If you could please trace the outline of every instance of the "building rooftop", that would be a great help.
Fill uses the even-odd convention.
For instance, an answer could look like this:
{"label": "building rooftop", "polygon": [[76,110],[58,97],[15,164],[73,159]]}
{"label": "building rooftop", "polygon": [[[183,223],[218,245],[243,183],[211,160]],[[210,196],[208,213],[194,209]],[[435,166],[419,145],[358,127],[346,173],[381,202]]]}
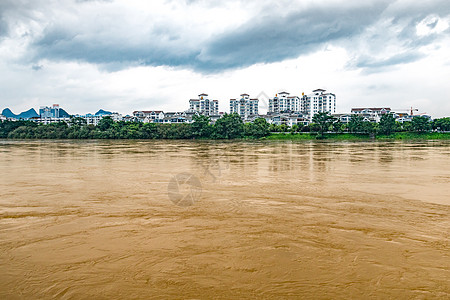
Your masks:
{"label": "building rooftop", "polygon": [[352,108],[351,111],[361,111],[366,110],[379,111],[384,110],[389,111],[392,109],[388,108]]}
{"label": "building rooftop", "polygon": [[140,112],[147,114],[153,113],[157,113],[158,114],[164,112],[162,111],[134,111],[133,114]]}

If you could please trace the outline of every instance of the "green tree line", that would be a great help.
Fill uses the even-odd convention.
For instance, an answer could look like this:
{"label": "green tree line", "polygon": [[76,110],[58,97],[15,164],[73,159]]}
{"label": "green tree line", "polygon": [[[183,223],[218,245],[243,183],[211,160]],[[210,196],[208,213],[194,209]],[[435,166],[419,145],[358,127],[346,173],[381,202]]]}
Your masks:
{"label": "green tree line", "polygon": [[313,123],[306,125],[298,124],[291,127],[285,124],[278,125],[269,123],[263,118],[258,118],[249,123],[244,123],[238,114],[225,114],[212,125],[209,117],[201,115],[194,116],[193,123],[168,124],[116,121],[109,117],[104,117],[97,126],[87,124],[83,118],[72,118],[69,123],[61,122],[44,125],[29,121],[0,121],[0,138],[27,139],[219,139],[258,138],[265,137],[274,132],[290,133],[307,132],[318,133],[318,138],[323,138],[327,132],[347,132],[359,134],[384,135],[389,135],[395,132],[415,132],[450,131],[450,117],[442,118],[431,121],[427,118],[422,116],[415,116],[411,122],[397,123],[391,113],[383,115],[379,123],[366,122],[358,115],[352,116],[348,124],[343,124],[328,113],[318,113],[313,118]]}
{"label": "green tree line", "polygon": [[226,114],[212,125],[209,117],[201,115],[194,116],[193,123],[165,124],[153,123],[131,122],[120,121],[116,122],[110,117],[103,117],[97,126],[91,125],[87,125],[84,119],[80,118],[72,118],[69,123],[61,122],[44,125],[29,121],[6,121],[0,122],[0,138],[27,139],[224,139],[247,138],[260,138],[270,135],[269,124],[265,119],[259,118],[250,123],[244,123],[238,114]]}
{"label": "green tree line", "polygon": [[363,117],[358,115],[354,115],[347,124],[344,124],[332,116],[328,113],[317,113],[312,120],[313,122],[307,125],[298,124],[290,127],[285,124],[277,125],[271,124],[269,128],[271,132],[289,132],[293,133],[300,132],[311,132],[318,133],[319,137],[323,137],[327,131],[337,133],[346,132],[358,134],[367,134],[390,135],[395,132],[418,132],[443,131],[450,131],[450,117],[441,118],[430,121],[427,117],[421,116],[416,116],[410,121],[402,122],[404,123],[397,122],[392,114],[386,114],[382,116],[379,123],[364,121]]}

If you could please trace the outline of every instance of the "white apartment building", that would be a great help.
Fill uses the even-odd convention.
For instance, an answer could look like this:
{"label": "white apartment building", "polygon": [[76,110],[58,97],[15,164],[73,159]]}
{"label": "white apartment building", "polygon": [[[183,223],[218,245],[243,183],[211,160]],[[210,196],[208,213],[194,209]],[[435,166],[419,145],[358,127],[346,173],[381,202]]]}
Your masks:
{"label": "white apartment building", "polygon": [[259,114],[258,110],[258,106],[259,100],[257,99],[250,99],[249,95],[244,93],[244,94],[239,95],[242,97],[238,100],[236,99],[230,99],[230,113],[238,113],[244,120],[248,120],[250,116],[255,116]]}
{"label": "white apartment building", "polygon": [[300,112],[301,108],[301,99],[297,96],[288,96],[291,95],[287,92],[281,92],[277,94],[276,94],[274,98],[270,98],[269,101],[269,113],[295,112]]}
{"label": "white apartment building", "polygon": [[219,105],[218,100],[212,100],[208,99],[208,94],[203,93],[198,96],[200,98],[196,99],[190,99],[189,102],[190,106],[189,111],[194,112],[208,116],[214,115],[218,115],[219,113]]}
{"label": "white apartment building", "polygon": [[332,114],[336,113],[336,95],[332,93],[326,93],[326,90],[322,89],[317,89],[312,91],[312,93],[308,95],[303,95],[302,102],[301,106],[303,111],[309,116],[310,122],[314,115],[320,112],[328,112]]}

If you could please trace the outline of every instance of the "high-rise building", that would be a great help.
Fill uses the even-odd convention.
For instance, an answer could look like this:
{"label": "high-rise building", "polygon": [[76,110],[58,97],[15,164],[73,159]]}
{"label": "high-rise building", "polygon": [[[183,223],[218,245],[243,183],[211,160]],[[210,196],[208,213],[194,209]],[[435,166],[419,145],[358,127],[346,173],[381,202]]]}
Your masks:
{"label": "high-rise building", "polygon": [[198,99],[190,99],[189,102],[190,106],[189,111],[190,111],[209,116],[214,115],[218,115],[219,113],[219,107],[218,100],[212,100],[208,99],[208,94],[203,93],[201,94],[200,94]]}
{"label": "high-rise building", "polygon": [[53,104],[53,106],[52,107],[42,106],[40,107],[39,112],[40,118],[67,118],[71,116],[63,109],[59,107],[59,104]]}
{"label": "high-rise building", "polygon": [[255,116],[259,114],[258,110],[258,106],[259,100],[257,99],[250,99],[249,95],[244,93],[244,94],[239,95],[242,97],[239,99],[230,99],[230,113],[237,113],[245,120],[246,120],[251,116]]}
{"label": "high-rise building", "polygon": [[312,91],[312,93],[307,95],[303,95],[302,102],[301,106],[303,111],[308,115],[311,121],[314,115],[320,112],[328,112],[332,114],[336,112],[336,95],[332,93],[326,93],[326,90],[322,89],[317,89]]}
{"label": "high-rise building", "polygon": [[295,96],[288,96],[291,95],[287,92],[280,92],[273,98],[269,98],[269,113],[274,113],[295,112],[299,112],[300,110],[301,100],[299,97]]}

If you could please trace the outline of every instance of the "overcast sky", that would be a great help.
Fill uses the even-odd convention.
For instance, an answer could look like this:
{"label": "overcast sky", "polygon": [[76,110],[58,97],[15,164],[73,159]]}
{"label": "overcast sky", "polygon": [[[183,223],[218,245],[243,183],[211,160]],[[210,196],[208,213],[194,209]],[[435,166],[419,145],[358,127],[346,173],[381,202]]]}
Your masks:
{"label": "overcast sky", "polygon": [[261,96],[263,108],[265,95],[271,97],[283,90],[297,96],[321,87],[337,95],[337,112],[347,112],[353,107],[377,107],[386,106],[399,111],[412,106],[435,117],[450,116],[450,0],[355,1],[349,0],[310,1],[229,0],[225,1],[211,0],[150,0],[0,0],[0,110],[8,106],[16,113],[31,108],[58,103],[71,114],[96,112],[99,108],[129,114],[136,110],[182,111],[188,109],[188,100],[203,92],[220,101],[220,111],[229,112],[229,98],[236,98],[244,92],[253,97]]}

